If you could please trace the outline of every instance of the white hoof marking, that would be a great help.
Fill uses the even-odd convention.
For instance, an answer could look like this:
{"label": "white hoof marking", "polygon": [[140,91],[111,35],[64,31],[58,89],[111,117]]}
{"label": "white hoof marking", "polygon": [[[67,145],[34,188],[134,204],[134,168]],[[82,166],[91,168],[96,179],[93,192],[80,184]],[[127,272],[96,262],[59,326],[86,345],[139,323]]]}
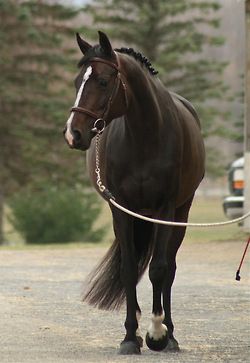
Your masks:
{"label": "white hoof marking", "polygon": [[152,317],[152,321],[149,327],[148,331],[149,337],[153,339],[154,340],[159,340],[163,338],[167,333],[167,327],[163,324],[162,323],[164,319],[165,316],[163,312],[161,315],[157,315],[153,314]]}

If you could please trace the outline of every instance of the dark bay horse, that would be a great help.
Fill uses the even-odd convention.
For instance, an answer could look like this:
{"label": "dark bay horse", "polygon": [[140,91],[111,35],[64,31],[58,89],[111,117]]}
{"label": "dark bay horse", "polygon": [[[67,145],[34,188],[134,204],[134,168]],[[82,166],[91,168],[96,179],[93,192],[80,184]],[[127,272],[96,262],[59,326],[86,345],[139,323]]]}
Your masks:
{"label": "dark bay horse", "polygon": [[[173,221],[186,222],[195,191],[204,175],[204,148],[198,116],[190,103],[180,96],[169,92],[156,76],[156,72],[147,59],[130,48],[113,49],[107,36],[99,31],[99,45],[91,46],[77,34],[77,42],[84,56],[79,63],[80,71],[75,82],[77,93],[76,100],[64,130],[65,138],[71,148],[88,150],[87,159],[91,179],[98,192],[95,169],[96,165],[95,133],[102,132],[99,154],[101,179],[121,205],[133,211],[155,218]],[[102,309],[116,309],[126,300],[127,313],[125,322],[126,334],[120,348],[120,354],[139,354],[142,343],[138,324],[141,312],[137,299],[136,286],[149,263],[149,276],[153,290],[152,321],[146,336],[146,342],[149,348],[155,350],[178,350],[178,344],[173,334],[174,328],[171,317],[171,287],[174,280],[176,268],[176,254],[185,234],[185,228],[164,226],[146,222],[130,216],[110,205],[113,221],[115,240],[104,258],[94,272],[85,293],[84,300]]]}

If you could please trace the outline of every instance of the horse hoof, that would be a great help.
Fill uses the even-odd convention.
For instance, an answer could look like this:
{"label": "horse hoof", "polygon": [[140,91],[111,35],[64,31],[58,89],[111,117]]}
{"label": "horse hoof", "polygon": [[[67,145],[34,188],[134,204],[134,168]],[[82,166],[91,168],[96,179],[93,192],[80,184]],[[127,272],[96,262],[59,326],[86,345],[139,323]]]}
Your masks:
{"label": "horse hoof", "polygon": [[139,343],[138,341],[138,343],[131,341],[123,341],[120,345],[119,355],[120,354],[122,355],[141,354]]}
{"label": "horse hoof", "polygon": [[149,349],[153,350],[154,351],[161,351],[165,349],[168,343],[168,337],[167,330],[165,334],[160,338],[156,340],[149,336],[149,333],[146,334],[146,343]]}
{"label": "horse hoof", "polygon": [[180,351],[179,345],[176,339],[174,338],[169,338],[168,343],[165,349],[164,350],[164,351],[169,352],[176,352]]}

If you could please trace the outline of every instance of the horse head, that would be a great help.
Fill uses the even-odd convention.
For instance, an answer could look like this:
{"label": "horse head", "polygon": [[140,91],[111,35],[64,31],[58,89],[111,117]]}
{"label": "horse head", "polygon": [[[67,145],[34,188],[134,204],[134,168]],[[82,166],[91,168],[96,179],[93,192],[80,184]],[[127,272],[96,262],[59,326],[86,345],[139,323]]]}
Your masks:
{"label": "horse head", "polygon": [[82,150],[87,150],[91,143],[92,138],[98,133],[102,132],[106,126],[114,119],[124,114],[126,107],[126,90],[124,81],[122,79],[118,57],[114,51],[107,35],[99,31],[99,45],[92,46],[80,37],[78,33],[76,35],[77,42],[80,49],[84,56],[79,63],[80,71],[75,80],[76,94],[76,99],[69,118],[67,121],[64,131],[65,138],[70,147]]}

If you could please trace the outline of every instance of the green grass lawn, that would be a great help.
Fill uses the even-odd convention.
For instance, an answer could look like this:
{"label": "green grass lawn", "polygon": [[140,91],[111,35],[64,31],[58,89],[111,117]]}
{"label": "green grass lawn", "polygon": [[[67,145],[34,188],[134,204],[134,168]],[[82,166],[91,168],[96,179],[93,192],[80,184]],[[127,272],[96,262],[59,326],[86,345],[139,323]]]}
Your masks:
{"label": "green grass lawn", "polygon": [[[236,224],[220,227],[213,227],[205,228],[189,227],[186,234],[185,241],[188,242],[206,242],[210,241],[233,240],[242,239],[246,238],[244,233],[241,228]],[[222,208],[222,198],[208,198],[196,197],[190,210],[189,222],[204,223],[227,221]],[[108,206],[104,204],[104,208],[100,218],[99,223],[108,223],[110,227],[106,236],[106,240],[112,240],[113,236],[111,225],[111,217]]]}
{"label": "green grass lawn", "polygon": [[[238,226],[238,224],[234,224],[221,227],[210,227],[206,228],[188,227],[186,235],[186,242],[207,242],[211,241],[232,240],[244,240],[246,236],[241,227]],[[197,197],[194,201],[190,211],[189,222],[205,223],[227,221],[222,208],[222,202],[221,198],[205,198]]]}
{"label": "green grass lawn", "polygon": [[[232,240],[237,240],[241,241],[247,238],[246,234],[241,230],[243,229],[236,224],[232,225],[220,227],[200,228],[188,227],[184,243],[201,242]],[[191,208],[189,221],[192,222],[202,223],[207,222],[218,222],[227,220],[224,215],[222,208],[222,200],[219,198],[206,198],[196,197]],[[5,223],[5,229],[8,245],[2,246],[1,248],[16,248],[20,249],[27,248],[76,248],[93,246],[94,244],[88,243],[75,242],[67,244],[59,244],[33,245],[25,245],[21,237],[17,232],[13,230],[7,220]],[[107,203],[103,202],[103,207],[99,218],[96,223],[96,226],[104,225],[108,226],[106,235],[101,243],[97,243],[96,246],[107,245],[112,242],[113,238],[112,223],[111,214]]]}

